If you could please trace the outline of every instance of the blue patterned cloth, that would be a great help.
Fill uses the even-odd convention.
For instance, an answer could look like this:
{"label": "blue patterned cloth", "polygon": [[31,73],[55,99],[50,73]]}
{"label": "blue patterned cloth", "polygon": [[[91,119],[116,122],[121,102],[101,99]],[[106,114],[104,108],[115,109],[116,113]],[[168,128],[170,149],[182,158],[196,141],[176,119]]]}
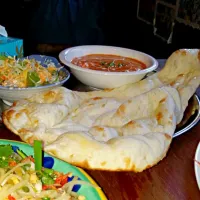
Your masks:
{"label": "blue patterned cloth", "polygon": [[103,42],[103,36],[102,31],[98,24],[98,22],[102,15],[103,11],[103,0],[40,0],[39,6],[33,16],[30,27],[30,33],[29,31],[30,38],[36,42],[41,43],[61,44],[72,45],[100,44]]}

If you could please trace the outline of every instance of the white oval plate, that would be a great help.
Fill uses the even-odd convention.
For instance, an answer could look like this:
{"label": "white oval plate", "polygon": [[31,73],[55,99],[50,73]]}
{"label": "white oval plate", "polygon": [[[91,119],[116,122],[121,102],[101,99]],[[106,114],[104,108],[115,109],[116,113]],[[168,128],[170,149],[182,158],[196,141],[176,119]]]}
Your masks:
{"label": "white oval plate", "polygon": [[200,191],[200,141],[196,150],[194,163],[195,173],[196,178],[199,189]]}

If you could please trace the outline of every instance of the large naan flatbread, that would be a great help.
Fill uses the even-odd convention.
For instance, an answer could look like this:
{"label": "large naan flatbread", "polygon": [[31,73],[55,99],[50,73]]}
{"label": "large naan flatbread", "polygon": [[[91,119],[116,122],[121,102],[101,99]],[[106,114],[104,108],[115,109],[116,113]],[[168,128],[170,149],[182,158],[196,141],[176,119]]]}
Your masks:
{"label": "large naan flatbread", "polygon": [[44,150],[49,153],[72,164],[85,168],[116,171],[125,170],[131,170],[137,172],[142,171],[156,164],[164,158],[170,145],[177,124],[181,121],[189,99],[194,94],[200,83],[200,50],[180,50],[173,53],[168,60],[164,68],[159,72],[137,83],[127,85],[111,90],[106,90],[91,92],[75,92],[62,87],[56,88],[50,91],[38,94],[29,99],[17,102],[9,109],[3,113],[3,122],[11,131],[20,136],[22,140],[32,144],[35,138],[44,141]]}

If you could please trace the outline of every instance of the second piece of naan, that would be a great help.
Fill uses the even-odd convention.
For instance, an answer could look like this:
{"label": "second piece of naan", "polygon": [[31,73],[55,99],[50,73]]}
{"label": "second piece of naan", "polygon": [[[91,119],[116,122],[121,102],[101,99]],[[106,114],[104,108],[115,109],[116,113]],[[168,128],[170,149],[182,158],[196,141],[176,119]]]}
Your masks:
{"label": "second piece of naan", "polygon": [[3,113],[3,122],[11,131],[20,136],[22,140],[32,144],[35,138],[44,141],[44,150],[49,153],[72,164],[85,168],[115,171],[128,170],[139,172],[156,164],[164,158],[170,145],[176,126],[181,120],[190,98],[194,94],[200,83],[200,52],[196,49],[192,50],[180,50],[173,53],[169,58],[164,68],[159,72],[137,83],[127,85],[111,90],[106,90],[91,92],[75,92],[62,87],[56,88],[50,91],[38,94],[29,99],[17,102],[9,109]]}

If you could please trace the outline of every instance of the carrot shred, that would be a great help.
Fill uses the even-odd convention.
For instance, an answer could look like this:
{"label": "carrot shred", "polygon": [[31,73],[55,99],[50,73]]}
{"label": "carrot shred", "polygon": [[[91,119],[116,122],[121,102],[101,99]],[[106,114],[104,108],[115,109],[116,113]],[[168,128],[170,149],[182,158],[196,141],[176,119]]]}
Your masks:
{"label": "carrot shred", "polygon": [[13,167],[17,165],[16,161],[10,161],[9,164],[10,167]]}
{"label": "carrot shred", "polygon": [[14,197],[10,195],[8,195],[8,200],[16,200],[15,197]]}

